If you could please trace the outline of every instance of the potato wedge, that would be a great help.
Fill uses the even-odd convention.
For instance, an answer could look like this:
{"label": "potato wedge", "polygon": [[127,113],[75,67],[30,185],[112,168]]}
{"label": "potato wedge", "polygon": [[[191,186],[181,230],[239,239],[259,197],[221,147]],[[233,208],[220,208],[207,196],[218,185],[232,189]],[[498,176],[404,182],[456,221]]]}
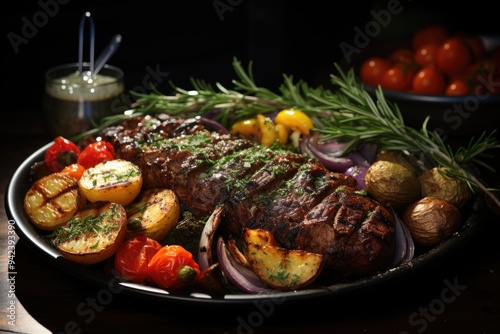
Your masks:
{"label": "potato wedge", "polygon": [[160,241],[164,239],[170,231],[177,223],[180,217],[180,205],[177,196],[172,190],[168,189],[155,188],[151,189],[143,190],[133,202],[126,207],[127,217],[127,234],[126,239],[136,236],[146,236],[155,240]]}
{"label": "potato wedge", "polygon": [[64,173],[54,173],[43,177],[34,183],[25,195],[24,202],[24,209],[30,220],[35,226],[43,230],[53,231],[62,226],[72,218],[78,210],[84,207],[86,200],[80,190],[76,179]]}
{"label": "potato wedge", "polygon": [[312,283],[320,274],[324,265],[323,256],[320,254],[312,253],[301,250],[290,250],[278,246],[273,236],[270,232],[260,229],[247,229],[243,233],[243,251],[250,265],[257,276],[272,288],[285,291],[302,288]]}
{"label": "potato wedge", "polygon": [[90,202],[105,201],[113,202],[125,206],[131,203],[139,194],[141,190],[143,181],[142,173],[139,167],[131,162],[119,159],[103,162],[85,170],[79,181],[80,189],[84,195]]}
{"label": "potato wedge", "polygon": [[58,235],[54,241],[55,247],[60,251],[62,255],[71,260],[79,263],[88,264],[92,264],[100,262],[112,256],[123,242],[126,234],[126,215],[125,208],[120,204],[108,202],[101,202],[92,204],[80,211],[65,225],[61,228]]}

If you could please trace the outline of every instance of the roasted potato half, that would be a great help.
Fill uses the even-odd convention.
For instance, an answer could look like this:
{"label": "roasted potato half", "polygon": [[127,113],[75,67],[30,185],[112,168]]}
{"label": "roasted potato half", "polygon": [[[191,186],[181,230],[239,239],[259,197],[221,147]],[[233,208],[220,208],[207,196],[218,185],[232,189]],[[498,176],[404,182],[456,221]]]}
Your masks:
{"label": "roasted potato half", "polygon": [[130,161],[119,159],[109,161],[105,161],[85,170],[78,182],[81,190],[84,195],[90,202],[105,201],[113,202],[125,206],[131,203],[139,194],[141,190],[143,181],[141,169]]}
{"label": "roasted potato half", "polygon": [[79,263],[88,264],[92,264],[100,262],[112,256],[123,242],[126,234],[126,212],[124,207],[120,204],[108,202],[99,202],[90,205],[80,211],[65,225],[58,230],[58,234],[54,241],[55,247],[60,251],[62,255],[71,260]]}
{"label": "roasted potato half", "polygon": [[84,196],[79,189],[78,183],[76,179],[64,173],[54,173],[43,177],[34,183],[25,195],[24,202],[24,209],[30,220],[35,226],[43,230],[53,231],[62,226],[72,218],[76,212],[85,206],[86,200]]}
{"label": "roasted potato half", "polygon": [[180,217],[180,205],[176,194],[170,189],[155,188],[151,189],[143,190],[137,198],[130,204],[126,207],[127,217],[127,234],[126,239],[139,235],[146,236],[155,240],[160,241],[165,238],[170,231],[177,223]]}
{"label": "roasted potato half", "polygon": [[258,229],[247,229],[243,233],[243,251],[252,269],[258,277],[271,287],[283,291],[299,289],[311,284],[320,274],[324,265],[323,256],[320,254],[312,253],[301,250],[290,250],[278,246],[272,234],[266,230]]}

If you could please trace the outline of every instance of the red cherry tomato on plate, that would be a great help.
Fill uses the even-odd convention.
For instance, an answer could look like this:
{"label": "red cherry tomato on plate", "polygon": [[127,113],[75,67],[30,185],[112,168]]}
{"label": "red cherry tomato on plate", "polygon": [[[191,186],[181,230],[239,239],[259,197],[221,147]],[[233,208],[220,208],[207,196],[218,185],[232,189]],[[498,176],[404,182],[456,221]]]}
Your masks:
{"label": "red cherry tomato on plate", "polygon": [[407,91],[411,89],[412,81],[415,71],[411,65],[399,63],[390,67],[385,73],[382,79],[381,86],[386,89],[394,90],[399,91]]}
{"label": "red cherry tomato on plate", "polygon": [[447,75],[452,75],[461,71],[464,70],[471,61],[471,54],[469,49],[463,41],[463,40],[457,37],[453,37],[445,40],[438,48],[436,55],[436,65],[438,70]]}
{"label": "red cherry tomato on plate", "polygon": [[390,62],[393,64],[397,63],[410,64],[414,63],[414,53],[411,49],[403,48],[399,48],[394,51],[393,51],[389,57]]}
{"label": "red cherry tomato on plate", "polygon": [[469,49],[470,50],[473,61],[476,61],[484,58],[486,54],[486,48],[485,44],[481,38],[478,35],[466,33],[461,33],[463,34],[458,34],[458,35]]}
{"label": "red cherry tomato on plate", "polygon": [[59,136],[54,139],[54,143],[48,148],[45,154],[44,159],[45,162],[50,171],[54,173],[59,172],[67,166],[72,164],[76,162],[79,155],[80,151],[76,144],[65,138],[61,136]]}
{"label": "red cherry tomato on plate", "polygon": [[360,68],[360,77],[363,83],[371,85],[376,87],[381,84],[382,78],[385,72],[389,69],[390,65],[389,61],[383,58],[379,57],[372,57],[366,59],[362,64]]}
{"label": "red cherry tomato on plate", "polygon": [[145,282],[149,278],[148,267],[149,262],[153,257],[162,247],[160,243],[153,239],[143,236],[137,236],[125,241],[118,249],[115,255],[114,266],[116,272],[120,277],[132,282],[139,283]]}
{"label": "red cherry tomato on plate", "polygon": [[418,64],[423,67],[427,66],[434,63],[438,47],[438,45],[434,43],[428,43],[423,45],[415,51],[415,56],[414,54],[415,62]]}
{"label": "red cherry tomato on plate", "polygon": [[150,261],[148,267],[149,277],[160,287],[166,289],[184,289],[198,281],[201,273],[198,265],[193,258],[192,254],[180,245],[166,245],[159,250]]}
{"label": "red cherry tomato on plate", "polygon": [[86,146],[80,154],[77,162],[81,165],[87,169],[96,165],[101,162],[113,160],[115,154],[113,146],[109,142],[103,141],[97,141]]}
{"label": "red cherry tomato on plate", "polygon": [[422,46],[426,44],[431,43],[439,45],[449,36],[449,32],[447,28],[442,25],[438,24],[432,24],[434,25],[429,25],[419,30],[413,35],[412,40],[412,46],[413,50],[416,50]]}
{"label": "red cherry tomato on plate", "polygon": [[417,94],[436,95],[443,95],[445,88],[445,81],[444,77],[441,73],[437,71],[433,65],[431,65],[424,68],[417,72],[413,79],[412,86],[412,92]]}
{"label": "red cherry tomato on plate", "polygon": [[455,79],[451,81],[450,81],[446,87],[445,90],[445,95],[450,96],[464,96],[469,94],[470,90],[469,86],[463,80],[459,79]]}

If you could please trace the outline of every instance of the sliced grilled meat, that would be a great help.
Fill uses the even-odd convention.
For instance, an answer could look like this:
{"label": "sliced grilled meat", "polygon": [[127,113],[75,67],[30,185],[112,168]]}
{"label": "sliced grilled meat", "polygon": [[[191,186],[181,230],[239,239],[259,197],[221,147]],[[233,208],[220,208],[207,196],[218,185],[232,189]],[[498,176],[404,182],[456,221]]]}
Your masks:
{"label": "sliced grilled meat", "polygon": [[391,212],[372,199],[355,191],[356,181],[351,177],[329,171],[317,161],[289,151],[271,150],[247,140],[235,138],[227,134],[211,132],[204,127],[200,119],[183,119],[165,115],[133,118],[116,126],[105,129],[100,136],[114,145],[118,157],[129,160],[139,165],[143,172],[144,187],[166,187],[175,191],[183,208],[199,218],[208,217],[217,205],[224,204],[224,211],[222,215],[221,233],[239,237],[245,227],[265,229],[272,232],[278,242],[284,247],[291,249],[300,249],[323,254],[326,260],[325,270],[341,277],[354,277],[366,275],[386,268],[392,261],[394,254],[394,230],[395,222]]}

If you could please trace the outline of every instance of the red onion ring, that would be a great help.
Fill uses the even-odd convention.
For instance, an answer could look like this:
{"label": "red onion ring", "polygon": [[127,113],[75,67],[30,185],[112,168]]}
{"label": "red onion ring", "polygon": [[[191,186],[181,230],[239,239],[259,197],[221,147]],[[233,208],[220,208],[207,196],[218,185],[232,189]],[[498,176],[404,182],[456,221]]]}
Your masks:
{"label": "red onion ring", "polygon": [[244,292],[254,294],[265,294],[275,292],[275,290],[271,289],[250,270],[239,263],[237,261],[230,253],[222,237],[219,237],[217,241],[217,254],[222,271],[229,281],[239,289]]}
{"label": "red onion ring", "polygon": [[200,119],[202,123],[208,130],[217,132],[223,134],[228,134],[229,132],[227,128],[220,123],[210,118],[206,117],[200,117]]}
{"label": "red onion ring", "polygon": [[409,231],[396,213],[392,208],[392,212],[396,222],[395,229],[395,241],[396,249],[394,258],[392,262],[391,267],[397,266],[405,262],[407,262],[413,259],[415,247],[414,243]]}
{"label": "red onion ring", "polygon": [[213,241],[216,231],[220,224],[221,219],[222,207],[218,206],[214,211],[206,223],[201,234],[197,261],[201,271],[203,271],[210,267],[214,262],[212,252],[213,245]]}

